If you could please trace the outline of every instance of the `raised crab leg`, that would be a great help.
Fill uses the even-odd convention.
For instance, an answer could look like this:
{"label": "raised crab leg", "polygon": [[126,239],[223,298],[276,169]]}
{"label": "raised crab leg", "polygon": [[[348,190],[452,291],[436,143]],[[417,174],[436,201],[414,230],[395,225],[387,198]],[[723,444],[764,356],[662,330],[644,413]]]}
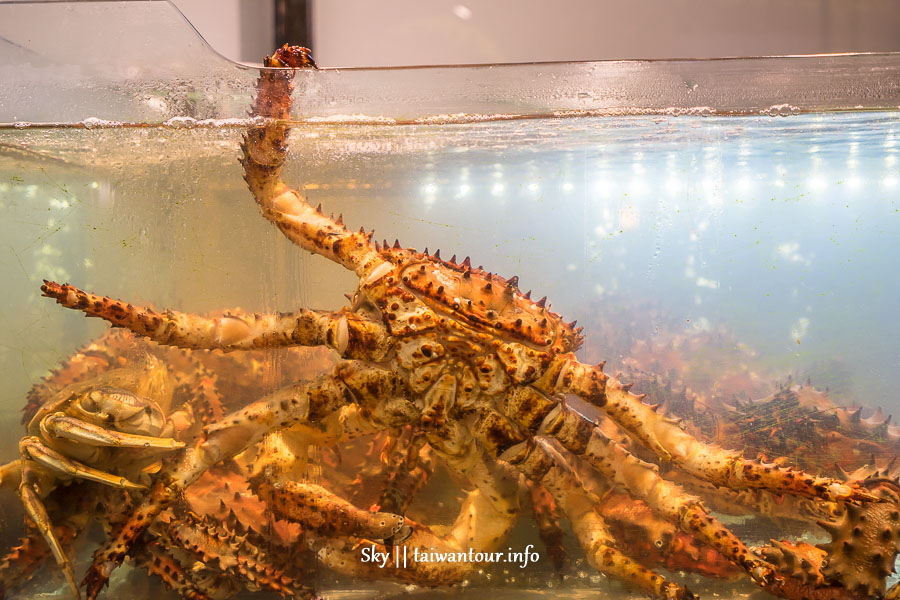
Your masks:
{"label": "raised crab leg", "polygon": [[190,349],[216,349],[227,351],[294,346],[327,346],[347,358],[380,358],[377,350],[387,351],[384,325],[343,311],[333,312],[308,310],[270,315],[228,315],[212,318],[169,310],[161,312],[90,293],[69,285],[45,281],[41,288],[44,295],[52,298],[65,307],[83,311],[86,315],[105,319],[116,327],[125,327],[158,343]]}
{"label": "raised crab leg", "polygon": [[227,416],[220,422],[206,428],[204,439],[183,450],[179,458],[159,474],[150,492],[126,524],[95,554],[93,563],[85,579],[88,596],[93,599],[106,583],[111,572],[123,559],[140,534],[151,524],[160,511],[213,464],[243,451],[274,429],[285,428],[300,423],[316,423],[345,405],[352,403],[374,407],[392,406],[394,410],[386,417],[397,419],[398,424],[404,424],[417,415],[415,408],[407,401],[389,402],[401,395],[402,383],[396,375],[363,363],[347,361],[339,364],[333,374],[285,388]]}
{"label": "raised crab leg", "polygon": [[258,92],[253,114],[273,121],[249,129],[242,144],[244,176],[265,217],[274,224],[293,242],[305,249],[339,263],[363,277],[385,263],[371,243],[371,235],[363,231],[351,232],[345,228],[341,218],[333,219],[309,205],[300,193],[286,185],[282,179],[282,170],[286,155],[288,126],[286,122],[290,117],[293,72],[284,68],[316,68],[307,48],[286,45],[264,60],[264,66],[281,70],[263,70],[257,85]]}
{"label": "raised crab leg", "polygon": [[828,501],[879,501],[860,487],[831,478],[815,476],[799,470],[744,458],[740,453],[702,442],[678,426],[677,422],[657,412],[657,407],[642,403],[642,397],[629,392],[630,387],[602,373],[602,365],[592,366],[584,365],[573,358],[560,372],[556,392],[576,394],[602,409],[626,432],[665,461],[670,461],[689,473],[720,486],[736,489],[753,488],[765,489],[775,492],[819,498]]}

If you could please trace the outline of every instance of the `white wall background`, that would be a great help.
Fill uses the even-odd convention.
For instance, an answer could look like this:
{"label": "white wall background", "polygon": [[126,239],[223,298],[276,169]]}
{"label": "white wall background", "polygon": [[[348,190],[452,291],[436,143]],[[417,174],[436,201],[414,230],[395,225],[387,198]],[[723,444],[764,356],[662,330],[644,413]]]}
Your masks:
{"label": "white wall background", "polygon": [[244,62],[260,62],[262,58],[273,51],[275,42],[274,9],[274,0],[171,0],[176,5],[212,47],[229,59]]}
{"label": "white wall background", "polygon": [[[618,0],[312,0],[313,52],[322,66],[374,66],[632,58],[661,58],[800,54],[863,51],[900,51],[900,1],[888,0]],[[274,47],[273,0],[173,0],[211,44],[223,54],[235,60],[257,61]]]}

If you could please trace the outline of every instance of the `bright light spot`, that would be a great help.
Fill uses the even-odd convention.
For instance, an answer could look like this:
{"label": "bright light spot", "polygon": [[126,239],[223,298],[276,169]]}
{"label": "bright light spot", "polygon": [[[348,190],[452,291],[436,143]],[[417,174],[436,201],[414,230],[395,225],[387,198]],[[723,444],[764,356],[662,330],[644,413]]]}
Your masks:
{"label": "bright light spot", "polygon": [[472,11],[467,6],[461,5],[457,5],[453,7],[453,14],[458,18],[462,20],[470,20],[472,17]]}
{"label": "bright light spot", "polygon": [[597,295],[601,295],[601,296],[605,294],[605,289],[602,285],[598,284],[594,285],[594,290]]}
{"label": "bright light spot", "polygon": [[824,190],[827,186],[827,182],[823,178],[819,177],[813,177],[809,179],[808,184],[812,190],[819,191]]}
{"label": "bright light spot", "polygon": [[820,148],[818,145],[813,145],[808,149],[808,153],[813,154],[815,154],[819,152]]}
{"label": "bright light spot", "polygon": [[809,266],[812,261],[810,257],[806,257],[799,253],[799,242],[788,242],[778,245],[776,249],[777,254],[786,260],[793,263]]}
{"label": "bright light spot", "polygon": [[810,321],[807,317],[801,317],[791,326],[790,333],[790,339],[792,340],[799,341],[807,335],[809,329]]}
{"label": "bright light spot", "polygon": [[83,260],[83,264],[84,268],[88,269],[93,267],[94,265],[93,261],[89,258],[84,258]]}
{"label": "bright light spot", "polygon": [[696,280],[696,286],[701,287],[712,289],[719,289],[719,284],[718,280],[713,280],[707,279],[703,277],[698,277]]}
{"label": "bright light spot", "polygon": [[467,184],[463,184],[459,186],[458,196],[462,197],[468,195],[471,189],[469,185]]}
{"label": "bright light spot", "polygon": [[637,178],[633,178],[630,184],[629,189],[630,192],[635,195],[640,195],[646,192],[647,188],[645,182],[641,179]]}
{"label": "bright light spot", "polygon": [[611,190],[610,185],[608,181],[601,179],[599,179],[594,182],[593,187],[595,192],[601,196],[605,197],[609,196]]}
{"label": "bright light spot", "polygon": [[783,187],[785,186],[785,182],[784,180],[779,178],[780,179],[775,180],[774,185],[777,187]]}
{"label": "bright light spot", "polygon": [[681,189],[681,183],[677,177],[672,176],[667,180],[666,185],[666,190],[669,194],[674,195],[678,194]]}
{"label": "bright light spot", "polygon": [[896,186],[898,182],[897,178],[893,176],[886,176],[882,181],[883,186],[887,188],[892,188]]}
{"label": "bright light spot", "polygon": [[570,182],[566,182],[562,184],[562,187],[563,191],[568,192],[572,191],[573,187],[573,186]]}
{"label": "bright light spot", "polygon": [[854,176],[847,179],[847,186],[851,189],[855,190],[860,188],[862,185],[862,180],[858,177]]}
{"label": "bright light spot", "polygon": [[897,158],[895,154],[890,154],[885,157],[884,162],[886,167],[890,167],[897,163]]}
{"label": "bright light spot", "polygon": [[423,190],[426,195],[433,195],[435,194],[437,190],[437,186],[433,183],[429,183],[429,184],[424,185]]}
{"label": "bright light spot", "polygon": [[739,192],[744,193],[748,193],[752,188],[752,182],[749,177],[740,177],[736,183],[736,187]]}
{"label": "bright light spot", "polygon": [[501,183],[497,183],[493,186],[491,191],[492,195],[497,196],[501,195],[504,191],[505,190],[505,186]]}
{"label": "bright light spot", "polygon": [[528,190],[533,193],[537,193],[540,189],[538,184],[534,182],[533,182],[528,185]]}
{"label": "bright light spot", "polygon": [[99,188],[99,182],[95,181],[91,182],[89,187],[92,189],[96,189]]}
{"label": "bright light spot", "polygon": [[859,142],[851,142],[849,145],[849,150],[850,154],[855,154],[858,152],[859,148]]}
{"label": "bright light spot", "polygon": [[579,266],[575,263],[570,263],[566,265],[566,270],[569,272],[573,272],[577,271],[578,267]]}
{"label": "bright light spot", "polygon": [[858,165],[858,161],[853,158],[849,158],[846,163],[846,167],[851,170],[852,170],[856,169]]}

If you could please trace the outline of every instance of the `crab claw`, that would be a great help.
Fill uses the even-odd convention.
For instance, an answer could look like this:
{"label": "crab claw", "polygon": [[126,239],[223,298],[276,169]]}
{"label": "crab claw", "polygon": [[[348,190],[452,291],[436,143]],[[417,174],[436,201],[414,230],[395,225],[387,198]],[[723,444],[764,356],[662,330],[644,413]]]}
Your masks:
{"label": "crab claw", "polygon": [[314,60],[311,55],[311,51],[307,48],[299,46],[291,46],[286,44],[274,52],[271,59],[267,62],[266,66],[274,67],[307,68],[318,68]]}

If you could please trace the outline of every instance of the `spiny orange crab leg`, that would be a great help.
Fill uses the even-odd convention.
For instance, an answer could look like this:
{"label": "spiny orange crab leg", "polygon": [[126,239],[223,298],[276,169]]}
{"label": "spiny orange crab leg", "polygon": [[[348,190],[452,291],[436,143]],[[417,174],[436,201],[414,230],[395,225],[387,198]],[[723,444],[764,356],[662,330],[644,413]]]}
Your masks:
{"label": "spiny orange crab leg", "polygon": [[370,408],[392,406],[394,410],[384,417],[398,420],[393,425],[403,425],[418,417],[415,407],[406,401],[402,405],[393,401],[403,394],[403,384],[396,375],[365,363],[348,361],[339,364],[332,375],[320,377],[310,382],[299,383],[277,391],[246,407],[232,413],[219,422],[206,428],[204,438],[182,451],[181,455],[159,474],[149,494],[124,526],[95,554],[92,565],[85,578],[88,597],[95,598],[107,581],[113,569],[118,566],[141,533],[153,522],[157,515],[204,472],[216,462],[237,454],[259,441],[271,430],[289,427],[301,423],[317,423],[346,404],[356,403]]}
{"label": "spiny orange crab leg", "polygon": [[244,138],[242,163],[246,182],[266,218],[274,224],[292,241],[306,250],[326,257],[346,267],[362,277],[384,263],[371,242],[371,233],[351,232],[345,228],[340,217],[336,220],[323,215],[320,210],[310,206],[299,192],[287,186],[282,179],[282,170],[285,160],[288,128],[287,121],[290,117],[292,82],[295,68],[316,68],[307,48],[286,45],[264,60],[264,66],[269,68],[261,73],[257,86],[258,93],[253,115],[269,119],[265,124],[251,127]]}
{"label": "spiny orange crab leg", "polygon": [[382,324],[361,318],[353,313],[306,310],[290,313],[242,315],[234,314],[211,318],[169,310],[161,312],[86,292],[71,285],[45,281],[41,289],[44,296],[53,298],[64,307],[82,311],[88,316],[103,318],[116,327],[125,327],[158,343],[192,349],[218,349],[226,351],[292,346],[328,346],[347,358],[381,359],[388,348],[387,334]]}
{"label": "spiny orange crab leg", "polygon": [[819,498],[828,501],[877,501],[877,499],[860,488],[835,479],[808,474],[803,471],[743,458],[740,453],[702,442],[681,428],[676,421],[657,412],[657,407],[644,404],[641,396],[630,393],[630,387],[602,373],[602,365],[594,366],[585,365],[572,358],[560,373],[555,391],[576,394],[600,408],[632,437],[659,456],[664,461],[670,461],[689,473],[720,486],[736,489],[753,488],[765,489],[775,492]]}
{"label": "spiny orange crab leg", "polygon": [[332,536],[350,536],[370,538],[379,540],[392,538],[402,529],[404,522],[404,516],[383,512],[372,512],[360,509],[321,486],[313,484],[290,481],[275,482],[269,474],[262,474],[250,480],[251,485],[258,495],[278,518],[299,523],[305,529]]}

